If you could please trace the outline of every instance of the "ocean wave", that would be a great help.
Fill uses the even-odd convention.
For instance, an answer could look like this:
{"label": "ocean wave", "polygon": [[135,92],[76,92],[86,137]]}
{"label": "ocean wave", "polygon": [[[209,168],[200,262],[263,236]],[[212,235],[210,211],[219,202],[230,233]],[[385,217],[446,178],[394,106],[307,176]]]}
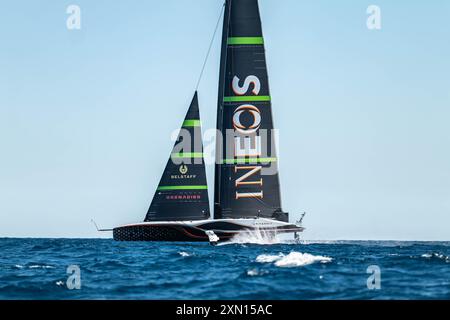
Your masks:
{"label": "ocean wave", "polygon": [[448,263],[450,263],[450,257],[440,253],[436,253],[437,252],[433,253],[426,253],[421,255],[422,258],[431,259],[438,259],[444,261]]}
{"label": "ocean wave", "polygon": [[346,242],[341,240],[301,240],[300,239],[299,244],[306,245],[323,244],[346,244]]}
{"label": "ocean wave", "polygon": [[25,266],[23,265],[17,264],[13,267],[17,269],[22,269],[26,268],[31,269],[54,269],[55,267],[50,265],[46,265],[34,264]]}
{"label": "ocean wave", "polygon": [[321,255],[316,256],[308,253],[304,253],[298,252],[293,251],[287,255],[281,253],[277,255],[260,255],[256,258],[256,262],[263,263],[274,263],[275,266],[280,267],[299,267],[309,265],[315,263],[328,263],[332,261],[332,257],[320,256]]}
{"label": "ocean wave", "polygon": [[[142,299],[146,300],[171,299],[226,299],[260,299],[264,300],[283,299],[291,300],[330,299],[408,299],[450,299],[449,270],[450,243],[433,243],[402,247],[376,242],[349,242],[344,244],[290,245],[281,244],[264,246],[248,244],[238,244],[222,247],[215,247],[205,243],[150,243],[116,242],[112,240],[61,240],[63,244],[41,239],[24,239],[0,240],[0,247],[3,251],[0,260],[0,299],[49,299],[53,300],[70,299]],[[366,268],[374,264],[380,265],[390,289],[370,293],[366,287]],[[75,263],[81,268],[82,290],[68,290],[65,283],[70,275],[66,273],[66,267]],[[32,243],[53,246],[44,255],[42,251],[31,251]],[[183,258],[181,252],[191,255]],[[53,270],[42,266],[55,266]]]}

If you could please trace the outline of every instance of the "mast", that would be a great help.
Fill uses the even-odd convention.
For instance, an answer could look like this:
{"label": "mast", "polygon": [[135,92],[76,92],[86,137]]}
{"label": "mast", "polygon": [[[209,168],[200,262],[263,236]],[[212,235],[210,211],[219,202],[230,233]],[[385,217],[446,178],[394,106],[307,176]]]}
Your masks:
{"label": "mast", "polygon": [[206,175],[205,166],[203,156],[203,149],[197,91],[195,92],[178,137],[164,171],[145,219],[145,221],[165,221],[200,220],[208,219],[210,215]]}
{"label": "mast", "polygon": [[[217,127],[217,132],[222,133],[223,105],[223,101],[225,86],[225,78],[227,55],[227,49],[228,29],[230,18],[231,0],[225,0],[225,7],[222,32],[221,51],[219,81],[218,94]],[[220,179],[221,171],[221,165],[216,159],[222,159],[222,151],[220,147],[222,140],[219,136],[216,139],[216,155],[215,174],[214,197],[214,218],[217,218],[221,216],[221,207],[220,203],[221,195],[221,177]]]}
{"label": "mast", "polygon": [[217,122],[217,130],[222,133],[223,143],[218,138],[217,145],[215,176],[215,193],[214,208],[215,218],[239,218],[262,217],[288,221],[288,214],[282,211],[278,171],[278,161],[275,148],[271,100],[269,87],[263,36],[258,4],[258,0],[226,0],[222,41]]}

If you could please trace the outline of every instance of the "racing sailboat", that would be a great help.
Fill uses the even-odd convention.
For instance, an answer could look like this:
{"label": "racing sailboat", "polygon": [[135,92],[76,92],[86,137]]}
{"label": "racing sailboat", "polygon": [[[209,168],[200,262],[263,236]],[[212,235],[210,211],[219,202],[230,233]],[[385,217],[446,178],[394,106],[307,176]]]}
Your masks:
{"label": "racing sailboat", "polygon": [[[289,215],[282,210],[271,100],[260,15],[257,0],[225,0],[224,9],[217,118],[217,130],[223,134],[217,136],[214,193],[214,217],[210,219],[210,209],[201,138],[201,128],[197,92],[195,93],[173,151],[162,176],[144,222],[121,226],[113,229],[114,240],[125,241],[209,241],[213,243],[228,240],[239,234],[256,231],[269,235],[281,233],[298,233],[303,231],[302,225],[289,223]],[[181,152],[176,148],[186,136],[193,137]]]}

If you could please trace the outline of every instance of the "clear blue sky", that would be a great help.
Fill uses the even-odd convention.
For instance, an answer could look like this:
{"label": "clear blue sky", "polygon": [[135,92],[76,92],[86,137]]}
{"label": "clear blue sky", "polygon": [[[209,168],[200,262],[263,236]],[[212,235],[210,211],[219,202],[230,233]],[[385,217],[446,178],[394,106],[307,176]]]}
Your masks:
{"label": "clear blue sky", "polygon": [[[179,127],[190,101],[221,5],[221,0],[107,1],[9,0],[0,3],[0,236],[35,237],[98,237],[89,221],[94,217],[104,228],[143,220],[172,146],[170,134]],[[280,160],[283,206],[295,220],[301,211],[307,211],[305,239],[399,239],[450,240],[450,2],[445,0],[419,1],[260,0],[276,128],[280,129]],[[215,124],[219,52],[219,43],[217,38],[199,92],[204,128],[213,128]],[[366,8],[371,4],[380,5],[382,12],[382,30],[370,32],[366,27]],[[78,4],[82,11],[82,30],[67,31],[65,9],[71,4]],[[213,183],[213,167],[208,167],[209,184]]]}

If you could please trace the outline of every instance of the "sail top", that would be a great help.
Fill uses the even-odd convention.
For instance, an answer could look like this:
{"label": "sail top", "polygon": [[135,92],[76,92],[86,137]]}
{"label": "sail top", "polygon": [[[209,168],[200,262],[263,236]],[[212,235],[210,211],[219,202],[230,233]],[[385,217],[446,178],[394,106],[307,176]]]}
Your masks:
{"label": "sail top", "polygon": [[185,121],[188,120],[195,120],[200,121],[199,105],[198,100],[198,93],[196,90],[195,92],[189,108],[185,117]]}
{"label": "sail top", "polygon": [[[260,14],[257,0],[227,0],[227,5],[230,9],[229,11],[228,36],[232,41],[241,42],[244,44],[261,44],[262,38],[262,30]],[[234,38],[241,38],[239,39],[232,39]]]}
{"label": "sail top", "polygon": [[210,215],[205,166],[203,158],[203,149],[198,99],[197,91],[195,93],[182,125],[181,129],[156,191],[145,219],[145,221],[175,221],[198,220],[208,219]]}

